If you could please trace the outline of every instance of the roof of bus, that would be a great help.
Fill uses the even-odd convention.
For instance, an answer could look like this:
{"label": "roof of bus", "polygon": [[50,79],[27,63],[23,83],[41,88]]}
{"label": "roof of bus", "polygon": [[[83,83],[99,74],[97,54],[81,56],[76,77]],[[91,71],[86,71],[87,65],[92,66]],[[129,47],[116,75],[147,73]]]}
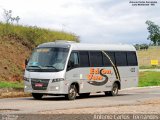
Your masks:
{"label": "roof of bus", "polygon": [[49,43],[44,43],[39,45],[38,48],[41,47],[62,47],[67,48],[71,47],[72,50],[109,50],[113,51],[111,50],[118,51],[136,51],[135,47],[133,45],[123,44],[90,44],[84,43],[68,42],[47,42]]}

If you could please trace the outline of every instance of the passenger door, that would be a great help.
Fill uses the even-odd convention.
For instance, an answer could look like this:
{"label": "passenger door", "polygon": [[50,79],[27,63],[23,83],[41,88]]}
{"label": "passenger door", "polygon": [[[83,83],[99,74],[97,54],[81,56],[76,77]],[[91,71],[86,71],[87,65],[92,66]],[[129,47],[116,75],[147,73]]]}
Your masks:
{"label": "passenger door", "polygon": [[88,51],[81,51],[77,52],[72,52],[69,59],[68,64],[66,75],[66,80],[68,80],[70,84],[74,82],[80,83],[79,84],[80,92],[86,92],[90,90],[88,87],[87,83],[86,85],[87,80],[87,76],[89,69],[90,71],[89,66],[90,66],[89,61],[89,56]]}
{"label": "passenger door", "polygon": [[66,74],[66,79],[69,83],[70,84],[74,82],[79,82],[78,79],[79,81],[80,77],[78,70],[79,72],[78,68],[79,70],[78,66],[79,68],[79,63],[78,52],[72,52],[70,55],[70,57],[68,61],[67,69]]}

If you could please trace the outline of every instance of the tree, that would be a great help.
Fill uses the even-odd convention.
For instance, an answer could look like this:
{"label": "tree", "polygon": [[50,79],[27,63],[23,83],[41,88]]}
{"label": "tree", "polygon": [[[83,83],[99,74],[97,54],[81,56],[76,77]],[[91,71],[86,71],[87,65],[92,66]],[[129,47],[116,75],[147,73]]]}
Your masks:
{"label": "tree", "polygon": [[146,24],[149,26],[147,27],[149,34],[150,32],[150,34],[147,39],[151,40],[152,41],[154,45],[160,45],[160,27],[153,22],[148,20],[147,19]]}
{"label": "tree", "polygon": [[137,49],[135,50],[148,50],[149,46],[148,44],[136,44],[133,46]]}
{"label": "tree", "polygon": [[14,23],[12,22],[16,21],[17,25],[20,19],[20,17],[19,16],[13,17],[12,14],[12,10],[8,10],[4,9],[4,14],[3,15],[6,23],[8,24],[9,23]]}
{"label": "tree", "polygon": [[6,23],[8,24],[12,17],[11,18],[12,14],[12,10],[8,10],[4,9],[4,15],[3,15]]}

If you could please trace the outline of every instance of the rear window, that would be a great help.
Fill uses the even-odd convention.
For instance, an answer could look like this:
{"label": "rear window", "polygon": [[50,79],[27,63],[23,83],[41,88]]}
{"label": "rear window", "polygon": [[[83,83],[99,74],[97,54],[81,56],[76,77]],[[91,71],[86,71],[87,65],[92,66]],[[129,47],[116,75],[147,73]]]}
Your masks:
{"label": "rear window", "polygon": [[127,56],[128,66],[137,66],[138,65],[137,60],[136,53],[134,52],[127,52]]}

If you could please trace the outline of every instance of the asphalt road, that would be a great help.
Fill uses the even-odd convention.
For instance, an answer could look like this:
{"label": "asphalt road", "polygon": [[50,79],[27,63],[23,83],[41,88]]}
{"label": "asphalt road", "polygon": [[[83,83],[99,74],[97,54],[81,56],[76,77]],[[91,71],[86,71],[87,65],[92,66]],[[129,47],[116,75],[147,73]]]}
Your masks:
{"label": "asphalt road", "polygon": [[136,104],[143,101],[147,100],[160,98],[160,87],[150,87],[148,88],[140,88],[128,89],[119,91],[119,95],[115,97],[105,96],[103,93],[93,94],[88,98],[80,98],[78,97],[77,99],[73,101],[69,101],[65,100],[63,96],[47,96],[45,97],[41,100],[34,100],[34,99],[30,97],[18,98],[10,98],[0,99],[0,114],[24,114],[28,113],[35,114],[45,111],[51,111],[59,109],[63,109],[80,108],[90,107],[113,106],[121,105]]}

